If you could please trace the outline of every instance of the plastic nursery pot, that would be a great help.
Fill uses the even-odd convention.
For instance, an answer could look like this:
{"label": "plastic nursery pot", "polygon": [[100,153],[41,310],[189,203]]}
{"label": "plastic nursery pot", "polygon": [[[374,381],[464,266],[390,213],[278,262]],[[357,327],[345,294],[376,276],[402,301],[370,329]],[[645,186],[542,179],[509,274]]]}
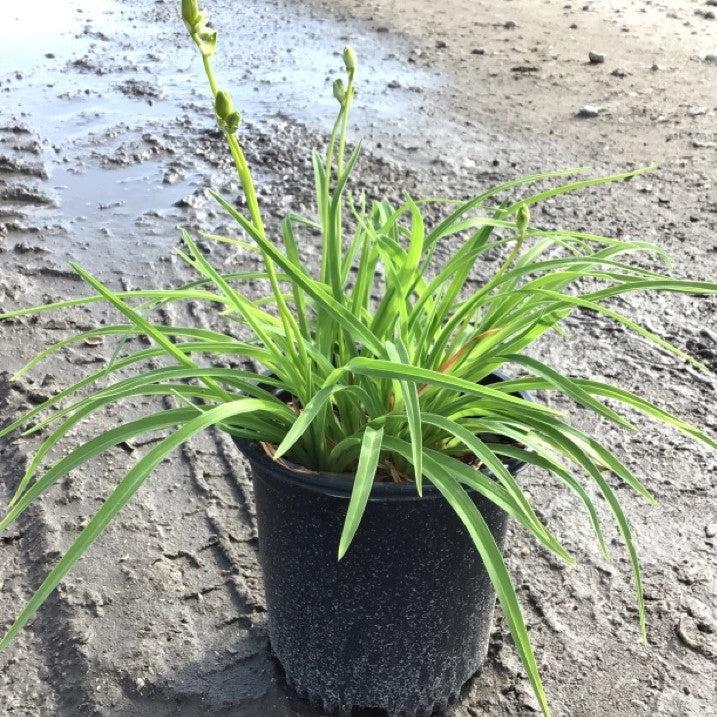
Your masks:
{"label": "plastic nursery pot", "polygon": [[[351,478],[282,466],[270,458],[257,443],[237,439],[236,443],[250,463],[255,494],[261,564],[263,568],[271,647],[284,670],[288,685],[303,698],[330,711],[377,707],[391,715],[429,715],[456,699],[463,685],[481,668],[486,656],[496,597],[483,563],[463,524],[435,488],[426,482],[422,499],[417,495],[414,483],[375,483],[360,526],[344,559],[337,561],[337,549],[351,491]],[[502,550],[507,526],[507,514],[475,492],[472,496]],[[524,465],[514,460],[506,464],[514,475]]]}

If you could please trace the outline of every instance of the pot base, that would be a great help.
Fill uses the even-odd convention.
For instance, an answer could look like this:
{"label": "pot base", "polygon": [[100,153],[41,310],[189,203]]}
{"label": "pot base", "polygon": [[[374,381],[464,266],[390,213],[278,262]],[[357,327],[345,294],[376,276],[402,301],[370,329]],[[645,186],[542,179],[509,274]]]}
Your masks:
{"label": "pot base", "polygon": [[411,694],[411,698],[395,704],[389,703],[371,705],[346,703],[336,695],[327,694],[323,687],[321,692],[316,692],[288,676],[282,666],[282,671],[286,685],[295,696],[313,707],[330,715],[342,713],[352,714],[354,710],[376,710],[388,717],[430,717],[437,714],[443,714],[451,704],[457,702],[465,685],[480,674],[481,668],[467,678],[460,688],[455,689],[455,685],[460,682],[453,677],[444,687],[450,691],[446,697],[435,699],[435,694],[418,694],[407,689],[407,694]]}

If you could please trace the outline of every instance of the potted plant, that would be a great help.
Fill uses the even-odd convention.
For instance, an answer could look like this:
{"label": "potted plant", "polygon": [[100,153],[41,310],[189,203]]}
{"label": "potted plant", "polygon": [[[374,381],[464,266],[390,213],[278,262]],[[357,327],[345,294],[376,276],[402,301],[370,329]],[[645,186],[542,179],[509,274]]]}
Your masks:
{"label": "potted plant", "polygon": [[[605,304],[610,297],[645,290],[714,294],[716,284],[675,279],[628,262],[630,252],[661,252],[655,245],[566,230],[541,229],[530,224],[530,206],[582,187],[626,180],[645,169],[553,186],[512,201],[504,197],[519,188],[576,173],[547,172],[503,183],[469,200],[450,203],[443,219],[428,228],[423,213],[432,201],[406,198],[397,206],[347,191],[361,145],[347,151],[347,123],[355,91],[356,56],[349,47],[343,51],[346,79],[332,86],[340,108],[324,154],[313,153],[317,217],[286,216],[278,238],[266,232],[252,178],[237,133],[241,120],[228,93],[218,88],[210,63],[218,38],[194,0],[182,1],[182,17],[202,56],[219,125],[224,132],[243,188],[248,214],[215,194],[245,237],[218,239],[260,252],[264,270],[221,275],[185,231],[179,256],[200,275],[198,281],[174,289],[115,292],[77,264],[71,264],[96,294],[2,314],[2,319],[103,301],[126,321],[75,335],[47,348],[16,374],[21,375],[44,357],[88,336],[147,337],[153,347],[113,359],[105,368],[64,389],[2,429],[0,436],[22,428],[32,433],[52,427],[31,462],[0,524],[5,530],[38,497],[69,472],[120,442],[151,432],[171,430],[131,467],[0,640],[3,650],[168,453],[207,427],[216,426],[232,435],[252,468],[272,647],[294,689],[329,708],[378,707],[392,714],[426,714],[450,701],[484,661],[496,594],[541,711],[550,711],[517,598],[501,553],[508,518],[563,561],[573,560],[537,514],[516,476],[526,464],[552,473],[583,503],[603,553],[605,542],[588,479],[610,509],[625,542],[633,569],[641,634],[647,634],[640,571],[630,527],[612,485],[621,480],[651,502],[652,494],[612,451],[524,392],[554,390],[626,429],[632,424],[600,399],[624,405],[666,423],[715,449],[717,442],[696,428],[620,387],[561,374],[527,353],[532,344],[579,308],[605,315],[683,360],[704,368],[697,360]],[[42,468],[51,451],[77,423],[125,397],[174,396],[177,406],[105,431]],[[240,341],[233,333],[167,326],[153,322],[151,311],[167,301],[209,301],[254,337]],[[476,292],[466,292],[466,282],[477,262],[502,251],[504,257]],[[302,261],[300,233],[321,235],[322,254],[318,268]],[[253,360],[256,371],[213,367],[211,359],[239,354]],[[269,300],[256,302],[239,288],[248,279],[262,279],[270,288]],[[434,261],[437,245],[450,238],[456,250],[442,265]],[[136,373],[99,389],[97,383],[129,367]],[[507,364],[524,374],[512,379],[499,372]],[[168,360],[160,369],[144,365],[160,356]]]}

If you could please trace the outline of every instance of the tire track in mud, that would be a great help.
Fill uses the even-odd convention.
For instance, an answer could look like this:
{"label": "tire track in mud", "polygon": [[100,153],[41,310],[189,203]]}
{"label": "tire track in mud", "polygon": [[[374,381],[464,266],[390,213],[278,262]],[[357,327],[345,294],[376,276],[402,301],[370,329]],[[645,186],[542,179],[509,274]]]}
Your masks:
{"label": "tire track in mud", "polygon": [[[72,628],[72,608],[60,587],[46,601],[26,628],[36,636],[44,666],[43,679],[49,686],[56,700],[56,715],[92,714],[95,709],[94,691],[88,680],[87,639]],[[19,552],[32,593],[38,588],[62,553],[55,538],[59,535],[59,527],[45,501],[36,501],[16,521]],[[27,467],[27,456],[7,437],[0,440],[0,475],[9,496],[14,493]],[[0,411],[7,416],[13,409],[7,375],[0,377]],[[19,606],[14,606],[15,612],[19,611]]]}
{"label": "tire track in mud", "polygon": [[[29,220],[29,215],[44,207],[51,207],[56,204],[53,198],[47,194],[43,185],[49,176],[43,156],[42,142],[27,126],[11,117],[7,117],[0,126],[0,237],[4,237],[11,232],[19,235],[39,233],[40,228]],[[42,251],[39,247],[33,249],[28,247],[26,251]]]}

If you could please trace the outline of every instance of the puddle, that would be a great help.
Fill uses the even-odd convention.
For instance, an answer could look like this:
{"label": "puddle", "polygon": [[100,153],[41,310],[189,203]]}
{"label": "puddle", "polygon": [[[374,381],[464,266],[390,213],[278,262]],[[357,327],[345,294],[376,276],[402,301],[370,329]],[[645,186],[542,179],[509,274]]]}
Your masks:
{"label": "puddle", "polygon": [[[116,269],[126,268],[126,243],[133,242],[140,259],[150,260],[169,253],[177,240],[176,226],[182,213],[169,211],[176,201],[197,188],[184,181],[169,186],[162,183],[163,170],[174,157],[159,153],[157,161],[128,160],[129,167],[105,168],[102,160],[123,145],[140,143],[148,128],[160,127],[181,138],[183,122],[210,128],[213,124],[201,62],[178,17],[178,2],[124,2],[120,0],[86,0],[68,3],[51,0],[27,0],[14,6],[0,25],[0,121],[19,122],[41,142],[48,182],[59,202],[47,222],[72,227],[71,238],[48,247],[58,261],[71,256],[92,265],[110,265]],[[386,134],[417,133],[423,91],[435,84],[435,78],[397,59],[408,55],[406,48],[386,48],[373,33],[346,37],[340,25],[261,0],[246,0],[239,6],[229,0],[206,2],[220,34],[215,68],[221,86],[228,88],[245,117],[256,125],[278,115],[327,131],[337,111],[330,84],[342,71],[341,49],[350,42],[359,55],[358,95],[353,116],[353,136],[361,136],[360,126],[380,126]],[[207,171],[198,166],[193,182],[206,181]],[[136,223],[137,217],[155,211],[152,221]],[[191,147],[185,144],[179,160],[191,157]]]}
{"label": "puddle", "polygon": [[47,55],[61,56],[71,50],[70,36],[80,31],[84,25],[98,20],[114,7],[112,0],[85,0],[73,2],[67,2],[55,0],[23,0],[20,2],[4,3],[11,6],[3,8],[3,20],[0,24],[0,75],[9,72],[27,73],[32,71],[48,59]]}
{"label": "puddle", "polygon": [[52,182],[62,182],[53,186],[59,195],[64,218],[72,223],[95,220],[100,227],[107,227],[118,219],[130,222],[146,212],[155,211],[159,213],[167,210],[188,193],[190,186],[188,182],[180,182],[168,187],[163,184],[163,168],[160,162],[148,161],[143,163],[114,169],[91,168],[81,173],[67,172],[55,175]]}

